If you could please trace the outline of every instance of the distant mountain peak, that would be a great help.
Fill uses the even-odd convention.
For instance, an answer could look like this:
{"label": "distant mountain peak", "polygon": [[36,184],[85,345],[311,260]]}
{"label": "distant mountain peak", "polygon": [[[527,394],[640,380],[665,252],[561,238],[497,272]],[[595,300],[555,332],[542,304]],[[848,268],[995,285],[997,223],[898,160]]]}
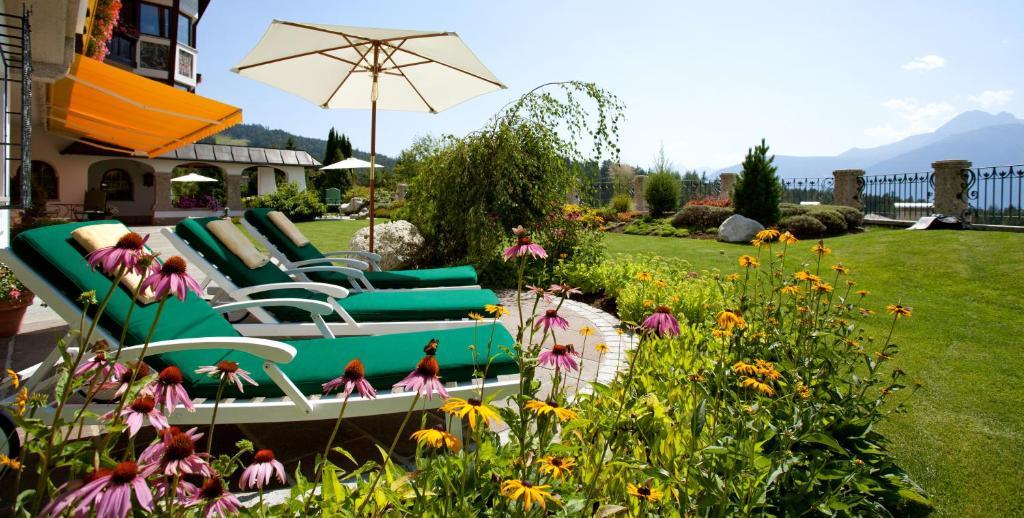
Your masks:
{"label": "distant mountain peak", "polygon": [[1012,114],[1005,111],[995,114],[979,110],[969,110],[959,114],[937,129],[934,133],[940,135],[949,135],[971,131],[985,127],[997,125],[1012,124],[1024,124],[1024,120],[1018,119]]}

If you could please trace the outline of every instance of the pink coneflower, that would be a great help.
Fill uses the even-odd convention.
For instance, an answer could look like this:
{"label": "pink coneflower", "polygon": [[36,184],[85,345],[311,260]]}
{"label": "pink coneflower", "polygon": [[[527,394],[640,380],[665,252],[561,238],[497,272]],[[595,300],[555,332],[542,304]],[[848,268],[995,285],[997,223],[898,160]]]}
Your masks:
{"label": "pink coneflower", "polygon": [[564,318],[558,315],[557,309],[547,309],[545,314],[537,318],[534,328],[538,329],[543,326],[545,332],[549,331],[553,326],[563,330],[568,329],[569,325],[568,321]]}
{"label": "pink coneflower", "polygon": [[439,379],[440,368],[435,356],[438,343],[436,339],[432,339],[424,349],[426,354],[411,373],[393,387],[400,387],[412,391],[416,391],[421,396],[425,396],[430,400],[435,392],[445,400],[450,396]]}
{"label": "pink coneflower", "polygon": [[161,299],[168,295],[175,296],[183,302],[190,290],[200,296],[203,290],[199,283],[187,273],[187,264],[184,259],[179,256],[173,256],[168,259],[146,278],[141,288],[142,292],[152,288],[155,299]]}
{"label": "pink coneflower", "polygon": [[279,483],[285,483],[285,473],[283,464],[275,459],[272,450],[268,449],[256,451],[253,463],[245,469],[240,479],[239,484],[240,488],[244,490],[256,488],[261,489],[265,486],[270,483],[272,477],[275,475]]}
{"label": "pink coneflower", "polygon": [[74,512],[74,516],[88,516],[93,509],[97,518],[124,518],[132,509],[132,494],[134,493],[138,506],[147,511],[153,511],[153,495],[145,480],[157,469],[157,465],[139,466],[135,462],[127,461],[119,464],[112,470],[97,477],[72,493],[71,498],[80,501]]}
{"label": "pink coneflower", "polygon": [[227,360],[223,360],[212,366],[205,366],[194,371],[199,374],[207,374],[216,378],[226,377],[226,382],[235,384],[240,392],[244,392],[242,381],[246,381],[256,387],[259,384],[252,379],[249,372],[238,367],[240,366],[235,362]]}
{"label": "pink coneflower", "polygon": [[156,462],[163,458],[165,452],[172,438],[173,434],[183,434],[189,436],[194,443],[205,434],[197,432],[198,428],[194,427],[184,432],[176,426],[171,426],[157,432],[158,439],[145,448],[138,458],[139,462],[145,464]]}
{"label": "pink coneflower", "polygon": [[543,247],[532,243],[527,231],[521,226],[514,228],[513,232],[517,240],[516,244],[505,249],[503,253],[504,260],[507,261],[515,257],[530,255],[534,258],[538,258],[542,259],[547,258],[547,254]]}
{"label": "pink coneflower", "polygon": [[582,290],[570,286],[565,284],[552,284],[548,290],[554,294],[559,295],[569,299],[572,295],[578,295],[582,294]]}
{"label": "pink coneflower", "polygon": [[[150,394],[144,394],[137,398],[126,408],[119,414],[124,417],[129,429],[130,436],[134,436],[141,428],[145,419],[157,430],[167,429],[169,425],[166,418],[156,407],[155,399]],[[110,418],[109,412],[105,417]]]}
{"label": "pink coneflower", "polygon": [[538,298],[542,298],[544,302],[550,304],[553,299],[552,294],[543,288],[538,286],[528,285],[527,287],[527,291],[534,294]]}
{"label": "pink coneflower", "polygon": [[109,274],[118,274],[123,267],[124,272],[142,273],[144,269],[142,258],[145,254],[145,244],[149,236],[144,237],[134,232],[128,232],[121,237],[115,245],[97,249],[86,256],[87,263],[94,269],[99,266],[105,272]]}
{"label": "pink coneflower", "polygon": [[164,443],[163,454],[160,463],[164,475],[171,476],[193,475],[212,476],[213,472],[209,466],[201,456],[195,453],[195,442],[198,437],[179,431],[169,431],[164,434],[161,442]]}
{"label": "pink coneflower", "polygon": [[222,480],[218,477],[211,477],[203,482],[202,486],[196,489],[191,499],[186,502],[186,507],[203,504],[203,515],[208,518],[213,517],[225,517],[239,513],[242,506],[241,502],[231,493],[227,491]]}
{"label": "pink coneflower", "polygon": [[580,368],[573,356],[580,357],[579,353],[575,350],[573,344],[565,345],[555,344],[551,349],[542,351],[538,357],[539,364],[544,365],[553,366],[565,370],[574,371]]}
{"label": "pink coneflower", "polygon": [[113,366],[111,365],[104,352],[99,352],[91,359],[80,364],[74,371],[74,376],[80,376],[95,370],[98,371],[89,376],[91,382],[97,380],[104,380],[108,378],[113,370]]}
{"label": "pink coneflower", "polygon": [[[184,479],[179,478],[177,484],[174,488],[175,498],[180,502],[185,502],[191,499],[198,487]],[[155,499],[159,501],[164,498],[172,488],[173,482],[173,477],[161,477],[153,483],[153,491]]]}
{"label": "pink coneflower", "polygon": [[666,306],[658,306],[653,314],[646,318],[643,323],[642,327],[653,332],[661,337],[668,337],[680,335],[680,330],[678,321],[672,314],[670,309]]}
{"label": "pink coneflower", "polygon": [[[124,365],[116,363],[113,367],[113,376],[115,380],[109,388],[118,387],[114,397],[119,397],[127,392],[133,379],[137,381],[144,378],[149,375],[150,371],[148,365],[140,361]],[[133,370],[137,372],[133,376]]]}
{"label": "pink coneflower", "polygon": [[327,394],[341,386],[344,385],[342,393],[344,398],[348,398],[353,390],[357,390],[361,397],[372,399],[376,397],[376,392],[365,378],[365,371],[363,365],[359,359],[354,359],[347,364],[342,375],[322,385],[324,394]]}
{"label": "pink coneflower", "polygon": [[58,487],[56,492],[60,495],[45,506],[40,512],[40,516],[49,517],[54,517],[63,516],[66,509],[70,507],[78,497],[77,491],[81,488],[103,476],[109,476],[113,470],[106,468],[101,468],[88,472],[82,479],[69,481]]}
{"label": "pink coneflower", "polygon": [[190,411],[194,411],[194,407],[188,394],[182,384],[183,380],[183,375],[180,369],[174,366],[168,366],[159,373],[158,377],[146,386],[144,390],[154,394],[156,403],[163,406],[170,415],[174,410],[179,404]]}

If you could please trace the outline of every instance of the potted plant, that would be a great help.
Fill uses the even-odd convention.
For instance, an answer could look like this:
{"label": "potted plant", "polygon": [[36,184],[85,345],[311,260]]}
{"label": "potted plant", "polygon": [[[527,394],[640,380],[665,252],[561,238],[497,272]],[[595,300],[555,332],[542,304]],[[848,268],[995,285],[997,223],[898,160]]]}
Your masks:
{"label": "potted plant", "polygon": [[35,295],[29,290],[17,279],[12,270],[0,262],[0,337],[9,337],[17,334],[27,309],[32,303]]}

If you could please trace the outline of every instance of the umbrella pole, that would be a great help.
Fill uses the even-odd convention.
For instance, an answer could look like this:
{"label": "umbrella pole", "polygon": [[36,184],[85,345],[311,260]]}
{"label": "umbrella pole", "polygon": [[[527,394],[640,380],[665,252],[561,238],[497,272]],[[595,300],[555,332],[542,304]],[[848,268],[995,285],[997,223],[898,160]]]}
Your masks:
{"label": "umbrella pole", "polygon": [[370,155],[369,192],[369,251],[373,253],[375,249],[374,242],[375,195],[375,151],[376,129],[376,106],[377,102],[374,98],[372,102],[371,115],[371,132]]}

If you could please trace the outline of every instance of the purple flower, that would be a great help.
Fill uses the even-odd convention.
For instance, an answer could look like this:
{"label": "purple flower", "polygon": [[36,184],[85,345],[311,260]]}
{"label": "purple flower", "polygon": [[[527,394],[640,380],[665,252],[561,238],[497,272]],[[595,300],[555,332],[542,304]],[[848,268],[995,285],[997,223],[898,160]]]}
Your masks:
{"label": "purple flower", "polygon": [[141,287],[142,292],[152,288],[155,299],[161,299],[168,295],[175,296],[183,302],[190,290],[200,296],[203,290],[199,283],[187,273],[187,265],[184,259],[179,256],[172,256],[147,277]]}
{"label": "purple flower", "polygon": [[175,426],[171,426],[158,432],[158,440],[149,445],[138,457],[139,462],[146,464],[156,462],[163,458],[166,450],[170,442],[172,434],[183,434],[189,436],[195,444],[204,434],[197,432],[198,428],[194,427],[184,432],[179,428]]}
{"label": "purple flower", "polygon": [[249,372],[238,367],[240,366],[235,362],[227,360],[223,360],[212,366],[205,366],[194,371],[199,374],[207,374],[218,378],[226,376],[226,383],[235,383],[239,391],[244,393],[242,381],[244,380],[254,386],[258,386],[258,383],[254,381]]}
{"label": "purple flower", "polygon": [[87,483],[52,502],[42,513],[47,516],[58,516],[74,501],[78,501],[74,516],[88,516],[94,509],[96,518],[123,518],[132,510],[132,496],[134,492],[139,507],[147,511],[153,511],[153,495],[145,479],[157,469],[157,465],[139,466],[135,462],[127,461],[119,464],[112,470],[98,470]]}
{"label": "purple flower", "polygon": [[530,255],[534,258],[538,258],[542,259],[547,258],[547,254],[543,247],[537,244],[533,244],[526,230],[520,226],[513,229],[513,233],[517,238],[516,244],[505,249],[503,253],[504,260],[507,261],[515,257]]}
{"label": "purple flower", "polygon": [[191,499],[186,502],[187,507],[203,504],[203,515],[208,518],[215,517],[224,517],[239,513],[242,506],[241,502],[232,494],[226,490],[222,481],[219,477],[212,477],[203,482],[201,487],[196,489]]}
{"label": "purple flower", "polygon": [[646,318],[643,323],[642,327],[653,332],[660,337],[667,337],[676,336],[680,334],[679,324],[675,317],[671,314],[671,310],[665,306],[658,306],[653,314]]}
{"label": "purple flower", "polygon": [[[136,381],[144,378],[149,375],[149,367],[144,362],[138,361],[127,365],[117,364],[113,365],[113,373],[114,381],[110,383],[108,387],[102,388],[111,388],[118,387],[113,397],[120,397],[129,390],[133,377]],[[133,370],[137,372],[133,376]]]}
{"label": "purple flower", "polygon": [[118,274],[121,270],[141,274],[144,269],[142,258],[145,253],[145,244],[149,236],[144,237],[134,232],[129,232],[120,238],[115,245],[100,248],[88,254],[85,258],[92,268],[100,267],[105,272],[109,274]]}
{"label": "purple flower", "polygon": [[571,298],[572,295],[578,295],[583,294],[581,290],[577,288],[571,287],[565,284],[552,284],[549,289],[553,294],[560,295],[566,298]]}
{"label": "purple flower", "polygon": [[275,459],[272,450],[268,449],[263,449],[255,452],[254,462],[244,470],[239,483],[240,488],[244,490],[256,488],[261,489],[265,486],[270,483],[272,477],[276,475],[278,482],[285,483],[285,473],[283,464]]}
{"label": "purple flower", "polygon": [[568,321],[563,317],[559,316],[556,309],[547,309],[545,314],[537,318],[534,329],[538,329],[543,326],[545,333],[553,327],[557,327],[563,330],[567,329],[569,325]]}
{"label": "purple flower", "polygon": [[[187,502],[197,490],[196,486],[184,479],[179,478],[177,485],[173,487],[176,499],[180,502]],[[162,477],[153,483],[153,488],[154,498],[158,501],[166,497],[167,493],[172,490],[172,486],[173,478],[166,477]]]}
{"label": "purple flower", "polygon": [[363,365],[359,359],[354,359],[347,364],[342,375],[322,385],[323,391],[325,395],[343,385],[345,386],[342,393],[344,398],[348,398],[353,390],[357,390],[361,397],[371,399],[376,398],[376,392],[365,378],[365,371]]}
{"label": "purple flower", "polygon": [[562,345],[556,344],[549,350],[544,350],[539,354],[538,359],[540,365],[546,365],[570,371],[575,371],[580,368],[573,356],[580,357],[579,353],[574,349],[573,345]]}
{"label": "purple flower", "polygon": [[161,469],[166,476],[176,476],[191,475],[212,476],[213,472],[202,456],[195,453],[195,442],[199,436],[169,429],[160,439],[164,446],[160,462]]}
{"label": "purple flower", "polygon": [[449,395],[440,380],[439,375],[440,368],[435,356],[438,343],[436,339],[432,339],[424,349],[426,354],[411,373],[402,380],[394,385],[394,387],[418,392],[420,396],[425,396],[430,400],[435,392],[444,399],[448,399]]}
{"label": "purple flower", "polygon": [[104,352],[99,352],[91,359],[79,365],[74,372],[74,376],[80,376],[91,372],[86,383],[93,384],[99,382],[99,386],[95,387],[95,390],[99,390],[105,387],[109,382],[112,372],[114,372],[114,367],[106,357]]}
{"label": "purple flower", "polygon": [[542,298],[546,304],[550,304],[553,299],[552,294],[543,288],[531,285],[527,285],[527,291],[532,293],[538,298]]}
{"label": "purple flower", "polygon": [[180,369],[174,366],[169,366],[162,370],[156,379],[146,386],[144,390],[154,394],[157,405],[162,405],[170,415],[179,404],[190,411],[194,411],[194,407],[188,394],[182,384],[183,380],[183,375]]}
{"label": "purple flower", "polygon": [[[126,408],[119,414],[124,417],[129,429],[130,436],[134,436],[142,427],[144,420],[148,418],[150,424],[157,430],[161,430],[169,427],[167,419],[156,407],[156,403],[154,397],[148,394],[144,394],[137,398]],[[103,417],[110,418],[112,414],[108,413]]]}

